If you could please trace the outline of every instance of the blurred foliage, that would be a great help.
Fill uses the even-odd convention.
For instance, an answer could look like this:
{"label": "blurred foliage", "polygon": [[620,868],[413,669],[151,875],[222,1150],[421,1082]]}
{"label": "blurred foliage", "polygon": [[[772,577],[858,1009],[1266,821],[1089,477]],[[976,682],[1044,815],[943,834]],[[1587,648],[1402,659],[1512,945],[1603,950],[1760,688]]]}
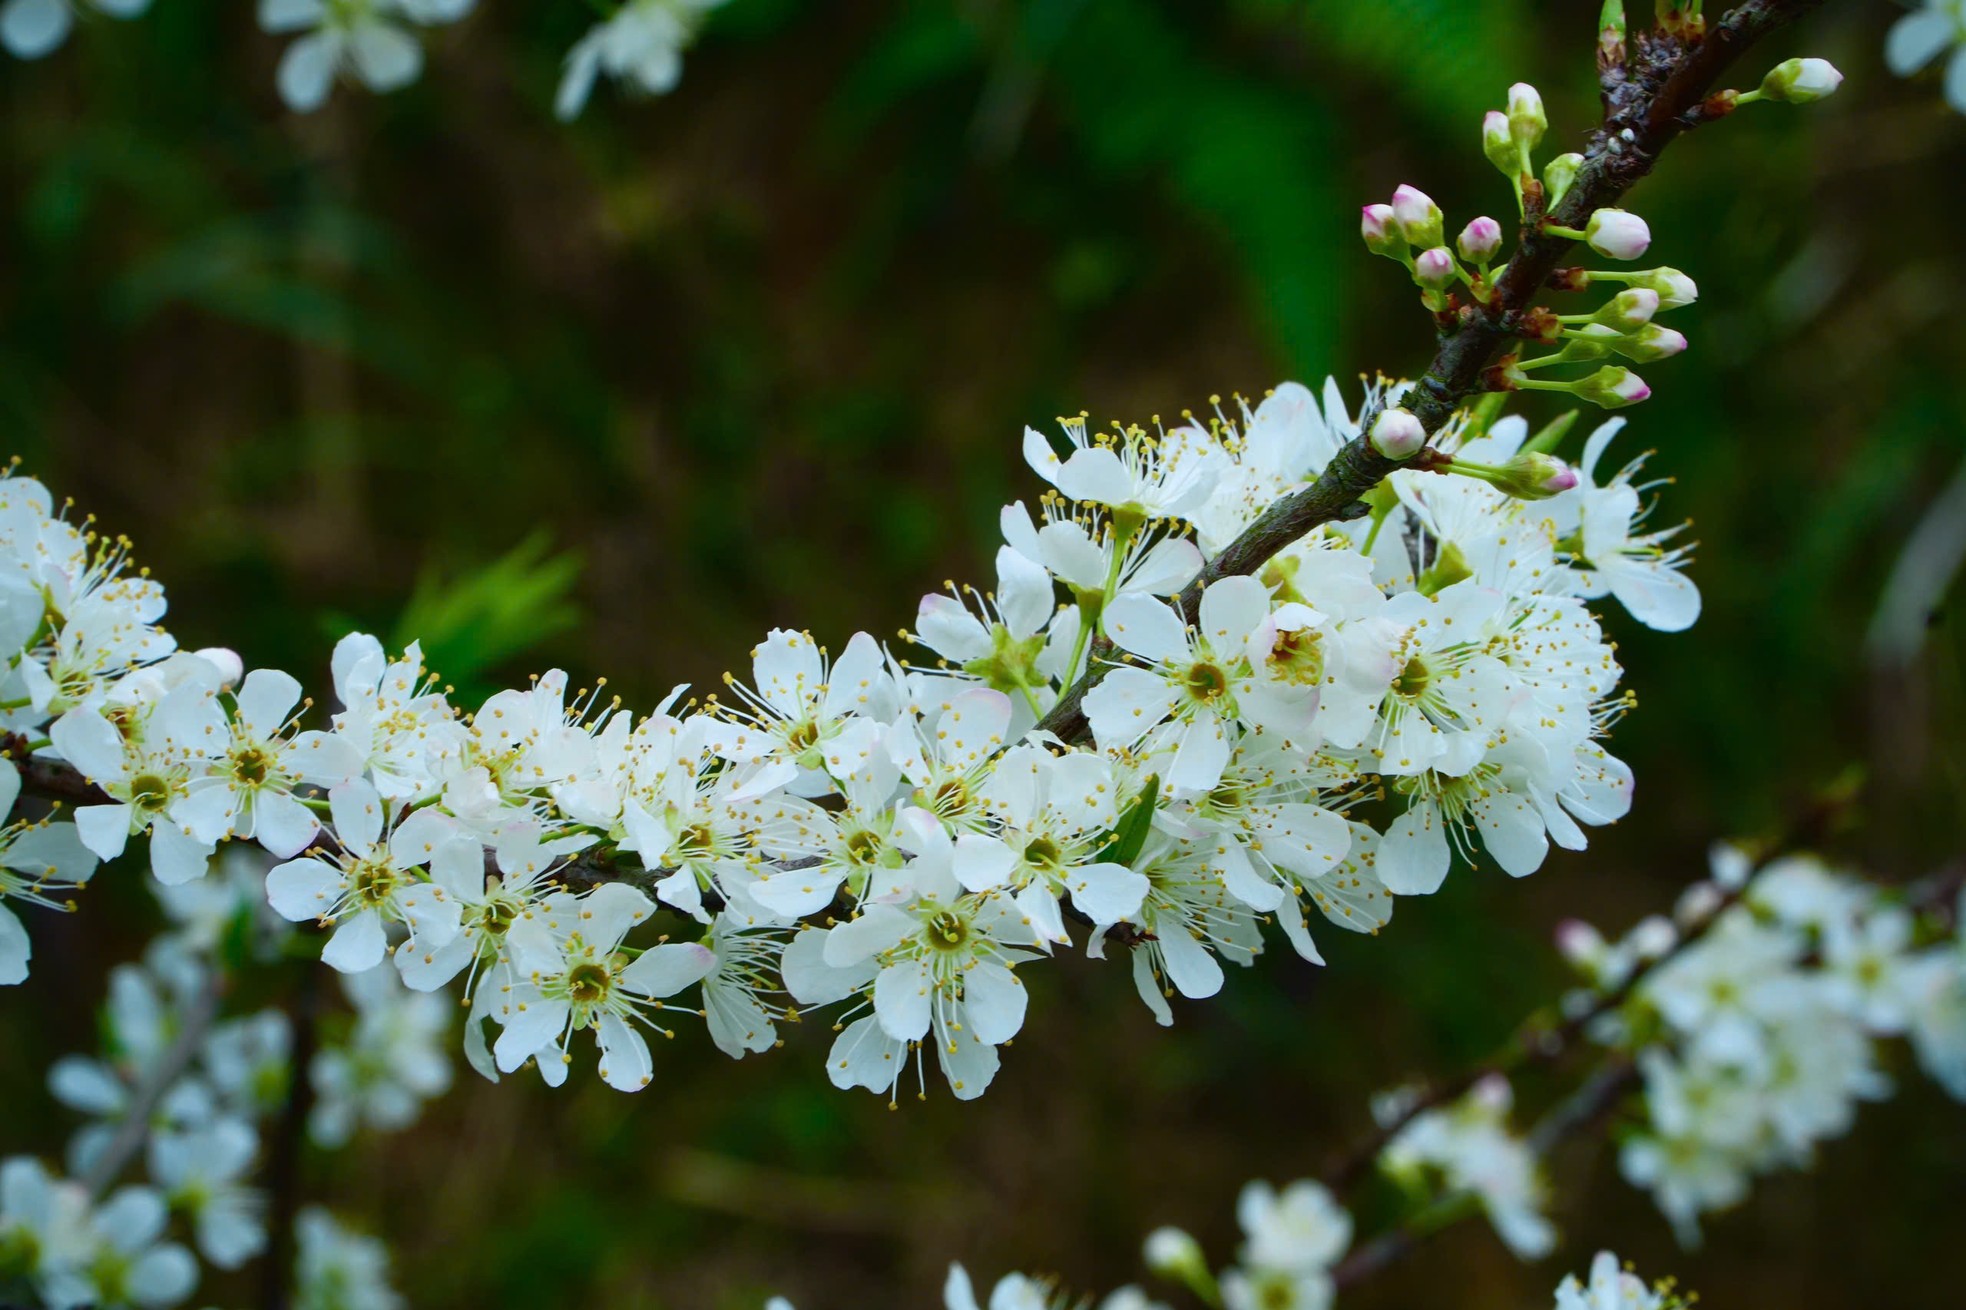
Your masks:
{"label": "blurred foliage", "polygon": [[[1428,355],[1428,325],[1396,273],[1358,248],[1355,206],[1416,181],[1459,222],[1509,201],[1476,147],[1478,115],[1520,77],[1543,88],[1561,150],[1594,122],[1593,4],[1572,0],[869,0],[736,0],[715,15],[675,95],[637,104],[608,91],[569,129],[548,113],[559,57],[591,17],[576,0],[492,5],[434,38],[424,83],[385,100],[345,91],[317,118],[284,115],[271,92],[277,48],[238,5],[161,4],[139,23],[92,23],[48,62],[6,66],[0,421],[31,470],[142,547],[189,645],[225,641],[324,690],[331,637],[348,624],[425,639],[446,675],[478,691],[557,663],[646,707],[678,680],[711,687],[771,625],[891,633],[944,576],[985,580],[997,507],[1038,490],[1017,456],[1019,425],[1077,411],[1137,420],[1296,378],[1415,369]],[[1238,1185],[1310,1172],[1364,1122],[1369,1092],[1479,1055],[1560,981],[1548,934],[1563,914],[1619,925],[1665,904],[1719,836],[1762,830],[1815,785],[1860,762],[1877,782],[1841,853],[1892,879],[1958,854],[1965,657],[1956,607],[1942,607],[1911,667],[1868,666],[1860,637],[1911,527],[1963,456],[1960,210],[1966,131],[1931,86],[1888,78],[1878,52],[1891,7],[1844,3],[1753,61],[1826,54],[1850,74],[1841,96],[1807,111],[1760,107],[1683,141],[1637,197],[1661,258],[1694,274],[1704,295],[1677,318],[1694,351],[1646,370],[1657,391],[1618,446],[1656,449],[1666,517],[1696,519],[1706,618],[1671,639],[1611,618],[1641,704],[1617,732],[1642,781],[1635,820],[1520,885],[1481,872],[1403,910],[1384,941],[1325,937],[1328,971],[1274,958],[1157,1031],[1121,971],[1069,964],[1033,973],[1033,1018],[984,1101],[885,1107],[824,1085],[824,1031],[793,1032],[779,1057],[732,1066],[686,1030],[640,1097],[471,1076],[411,1134],[310,1161],[309,1192],[386,1231],[415,1305],[755,1307],[769,1287],[807,1307],[929,1304],[944,1261],[1051,1269],[1086,1287],[1133,1277],[1140,1233],[1176,1221],[1227,1254]],[[1473,1225],[1346,1305],[1532,1306],[1601,1243],[1700,1288],[1708,1305],[1948,1304],[1963,1274],[1966,1142],[1958,1112],[1910,1073],[1902,1101],[1873,1112],[1808,1175],[1775,1178],[1686,1255],[1599,1150],[1561,1160],[1563,1250],[1525,1269]],[[37,919],[37,974],[0,1009],[0,1149],[55,1152],[67,1126],[38,1084],[150,914],[131,868],[106,873],[73,919]]]}

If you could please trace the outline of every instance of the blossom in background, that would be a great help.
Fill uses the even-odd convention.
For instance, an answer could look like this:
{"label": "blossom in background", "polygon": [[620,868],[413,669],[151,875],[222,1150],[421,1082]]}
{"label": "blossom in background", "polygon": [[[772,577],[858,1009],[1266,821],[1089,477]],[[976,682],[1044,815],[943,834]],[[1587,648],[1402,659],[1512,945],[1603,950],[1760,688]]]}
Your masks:
{"label": "blossom in background", "polygon": [[424,1101],[440,1095],[451,1085],[451,1063],[444,1046],[452,1027],[452,1008],[437,997],[407,990],[392,969],[374,968],[360,974],[342,976],[342,989],[357,1012],[354,1027],[345,1041],[329,1043],[315,1056],[308,1073],[317,1095],[308,1130],[315,1143],[332,1148],[347,1141],[359,1125],[394,1132],[416,1121]]}
{"label": "blossom in background", "polygon": [[347,71],[376,93],[394,91],[414,82],[422,71],[423,50],[408,27],[456,22],[472,9],[476,0],[259,0],[259,24],[268,34],[303,33],[286,48],[275,76],[282,99],[296,112],[311,112],[325,103],[337,74]]}
{"label": "blossom in background", "polygon": [[1556,1290],[1555,1310],[1667,1310],[1684,1304],[1670,1292],[1670,1284],[1650,1288],[1634,1274],[1621,1268],[1617,1257],[1609,1251],[1601,1251],[1595,1256],[1589,1272],[1588,1283],[1580,1283],[1575,1275],[1568,1275]]}
{"label": "blossom in background", "polygon": [[627,0],[613,15],[589,30],[569,51],[555,102],[556,115],[564,121],[577,117],[590,97],[595,80],[603,71],[637,94],[656,95],[672,90],[681,77],[681,52],[692,42],[704,14],[722,4],[725,0]]}
{"label": "blossom in background", "polygon": [[[1548,1203],[1548,1185],[1528,1144],[1510,1131],[1508,1120],[1513,1103],[1513,1090],[1505,1077],[1493,1075],[1481,1080],[1465,1097],[1451,1106],[1423,1111],[1402,1126],[1381,1154],[1380,1165],[1390,1175],[1425,1185],[1429,1175],[1437,1175],[1443,1192],[1466,1192],[1478,1198],[1501,1240],[1521,1259],[1540,1259],[1555,1245],[1555,1231],[1543,1212]],[[1398,1110],[1402,1095],[1386,1098],[1378,1108],[1382,1114]]]}
{"label": "blossom in background", "polygon": [[[18,59],[36,59],[51,53],[65,41],[74,23],[80,0],[7,0],[0,8],[0,44]],[[119,19],[133,18],[143,13],[149,6],[151,0],[86,0],[88,9]]]}
{"label": "blossom in background", "polygon": [[1953,48],[1944,70],[1944,95],[1954,108],[1966,114],[1966,0],[1926,0],[1922,7],[1899,19],[1886,38],[1885,57],[1889,68],[1899,76],[1911,76],[1930,64],[1949,48]]}
{"label": "blossom in background", "polygon": [[294,1303],[295,1310],[398,1310],[406,1303],[389,1285],[389,1252],[381,1240],[352,1231],[319,1206],[302,1209],[296,1220],[297,1254]]}

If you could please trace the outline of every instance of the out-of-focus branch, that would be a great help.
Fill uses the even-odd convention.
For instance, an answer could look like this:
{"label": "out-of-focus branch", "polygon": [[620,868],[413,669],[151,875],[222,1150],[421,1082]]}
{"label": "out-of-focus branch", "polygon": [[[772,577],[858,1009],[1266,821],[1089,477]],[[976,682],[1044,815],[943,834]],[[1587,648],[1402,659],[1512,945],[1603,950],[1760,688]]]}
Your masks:
{"label": "out-of-focus branch", "polygon": [[148,1141],[152,1119],[166,1094],[185,1072],[197,1054],[216,1017],[222,989],[221,976],[214,970],[180,1013],[178,1032],[154,1066],[144,1073],[115,1132],[79,1180],[91,1197],[101,1197]]}

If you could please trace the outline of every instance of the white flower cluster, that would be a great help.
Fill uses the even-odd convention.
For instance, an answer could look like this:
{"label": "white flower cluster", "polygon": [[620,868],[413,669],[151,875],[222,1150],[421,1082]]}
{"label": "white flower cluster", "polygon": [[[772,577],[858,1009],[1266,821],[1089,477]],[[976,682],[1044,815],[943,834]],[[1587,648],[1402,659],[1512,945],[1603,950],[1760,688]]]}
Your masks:
{"label": "white flower cluster", "polygon": [[[550,1083],[564,1079],[575,1033],[593,1032],[607,1082],[634,1091],[654,1073],[643,1031],[693,1011],[732,1057],[770,1048],[789,1007],[847,1003],[827,1070],[835,1083],[892,1093],[929,1046],[958,1096],[980,1095],[1026,1011],[1015,967],[1070,943],[1076,919],[1093,956],[1124,942],[1142,998],[1167,1023],[1167,996],[1207,997],[1222,986],[1221,959],[1250,962],[1272,917],[1302,956],[1319,960],[1300,903],[1354,932],[1384,926],[1393,894],[1428,894],[1477,843],[1518,876],[1629,808],[1632,775],[1600,742],[1623,705],[1613,651],[1585,601],[1609,593],[1661,628],[1690,623],[1698,601],[1663,533],[1646,532],[1632,469],[1540,499],[1517,499],[1487,479],[1395,472],[1367,518],[1314,531],[1249,576],[1194,583],[1205,565],[1275,500],[1313,480],[1355,431],[1339,398],[1286,383],[1251,412],[1151,433],[1066,423],[1067,457],[1027,431],[1026,457],[1058,491],[1004,510],[997,589],[926,597],[913,642],[935,662],[910,664],[861,633],[833,660],[806,634],[776,629],[754,652],[752,680],[700,704],[675,693],[647,717],[568,691],[558,671],[461,713],[409,651],[395,657],[362,634],[342,640],[331,663],[339,709],[326,729],[302,730],[300,683],[217,650],[184,654],[161,629],[162,589],[57,514],[38,482],[0,481],[0,644],[11,647],[5,720],[41,762],[66,761],[107,796],[62,824],[18,825],[0,836],[1,889],[42,902],[145,834],[156,879],[171,887],[201,878],[217,842],[250,837],[283,861],[265,880],[271,907],[288,920],[331,926],[322,958],[349,975],[386,965],[420,993],[463,979],[470,1005],[465,1051],[487,1077],[535,1062]],[[1441,449],[1482,468],[1531,458],[1520,419],[1451,429]],[[1038,727],[1081,680],[1089,743]],[[28,945],[9,914],[0,924],[0,977],[24,976]],[[702,926],[699,940],[650,939],[659,905]],[[1194,584],[1197,623],[1167,600]],[[1590,438],[1587,474],[1617,428]]]}
{"label": "white flower cluster", "polygon": [[[1549,1188],[1536,1154],[1509,1126],[1514,1092],[1506,1077],[1496,1074],[1484,1077],[1457,1103],[1420,1112],[1404,1122],[1379,1155],[1379,1167],[1389,1176],[1422,1196],[1464,1193],[1477,1198],[1503,1243],[1519,1258],[1534,1261],[1554,1249],[1556,1234],[1545,1214]],[[1384,1124],[1404,1116],[1411,1093],[1401,1092],[1377,1099],[1374,1114]]]}
{"label": "white flower cluster", "polygon": [[[1279,1190],[1264,1181],[1252,1181],[1241,1190],[1236,1211],[1244,1239],[1236,1264],[1214,1273],[1198,1240],[1178,1228],[1162,1228],[1150,1233],[1144,1244],[1144,1262],[1154,1274],[1191,1291],[1202,1303],[1228,1310],[1331,1310],[1338,1293],[1331,1272],[1352,1244],[1353,1220],[1320,1183],[1299,1180]],[[1167,1310],[1136,1286],[1125,1286],[1097,1300],[1072,1295],[1055,1280],[1012,1272],[996,1282],[986,1303],[978,1300],[970,1274],[960,1265],[952,1265],[944,1289],[944,1310],[949,1310],[1069,1310]],[[1587,1282],[1568,1275],[1555,1291],[1554,1310],[1682,1310],[1689,1303],[1674,1295],[1670,1281],[1650,1288],[1621,1266],[1613,1254],[1601,1251],[1593,1261]],[[769,1300],[764,1310],[795,1310],[784,1297]]]}
{"label": "white flower cluster", "polygon": [[[215,1003],[227,952],[243,948],[269,960],[288,927],[265,923],[264,860],[235,847],[207,879],[157,890],[173,927],[152,942],[142,963],[112,970],[102,1027],[103,1057],[66,1056],[50,1067],[49,1088],[57,1100],[86,1117],[68,1146],[66,1166],[74,1178],[112,1182],[105,1156],[134,1131],[144,1148],[150,1186],[127,1187],[97,1207],[82,1184],[59,1180],[34,1159],[9,1159],[0,1182],[0,1280],[24,1279],[50,1307],[86,1304],[160,1306],[180,1302],[195,1286],[198,1262],[184,1246],[161,1240],[172,1215],[181,1220],[199,1257],[219,1269],[237,1269],[265,1251],[262,1196],[247,1183],[259,1156],[259,1126],[287,1103],[292,1040],[285,1014],[271,1009],[214,1023],[193,1014]],[[358,1122],[389,1131],[415,1120],[422,1100],[448,1087],[450,1066],[442,1045],[451,1019],[439,998],[405,990],[389,970],[344,979],[356,1016],[348,1040],[325,1039],[309,1070],[316,1094],[311,1133],[323,1147],[345,1143]],[[297,1288],[305,1304],[313,1266],[373,1262],[323,1214],[302,1220]],[[198,1038],[190,1061],[172,1059],[186,1032]]]}
{"label": "white flower cluster", "polygon": [[1649,1190],[1685,1245],[1699,1242],[1701,1216],[1739,1203],[1757,1174],[1810,1165],[1816,1143],[1846,1133],[1860,1101],[1887,1098],[1893,1087],[1877,1062],[1879,1040],[1908,1035],[1926,1068],[1956,1097],[1966,1100],[1966,949],[1889,893],[1802,855],[1774,861],[1751,877],[1746,856],[1723,846],[1714,855],[1713,881],[1694,885],[1678,909],[1679,924],[1700,923],[1721,906],[1699,937],[1681,944],[1682,928],[1661,917],[1645,921],[1619,942],[1609,944],[1584,924],[1566,926],[1564,950],[1603,989],[1647,968],[1626,1005],[1603,1018],[1593,1036],[1632,1055],[1643,1078],[1646,1126],[1622,1147],[1621,1166],[1628,1181]]}

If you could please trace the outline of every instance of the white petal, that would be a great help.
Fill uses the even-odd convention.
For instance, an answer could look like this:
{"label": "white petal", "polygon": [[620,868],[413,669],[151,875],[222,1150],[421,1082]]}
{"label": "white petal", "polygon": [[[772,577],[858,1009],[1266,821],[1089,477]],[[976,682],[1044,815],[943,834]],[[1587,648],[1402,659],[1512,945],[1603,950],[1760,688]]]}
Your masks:
{"label": "white petal", "polygon": [[671,943],[652,946],[620,973],[619,982],[630,990],[650,997],[668,997],[708,976],[717,966],[716,956],[702,943]]}
{"label": "white petal", "polygon": [[1145,876],[1118,863],[1097,863],[1070,869],[1064,877],[1075,907],[1098,924],[1112,924],[1131,917],[1138,912],[1150,885]]}
{"label": "white petal", "polygon": [[933,983],[926,964],[918,960],[908,960],[883,968],[877,976],[874,991],[875,1011],[884,1032],[894,1039],[905,1041],[920,1039],[929,1031]]}
{"label": "white petal", "polygon": [[268,852],[278,858],[291,858],[307,847],[319,830],[319,823],[310,809],[286,792],[263,791],[254,800],[254,836]]}
{"label": "white petal", "polygon": [[1108,749],[1129,747],[1168,716],[1175,702],[1175,694],[1164,679],[1144,669],[1118,668],[1108,673],[1083,699],[1083,708],[1100,747]]}
{"label": "white petal", "polygon": [[1899,76],[1909,76],[1929,63],[1958,38],[1955,21],[1939,7],[1929,7],[1900,18],[1887,35],[1884,59],[1891,70]]}
{"label": "white petal", "polygon": [[984,961],[963,974],[964,1006],[970,1028],[981,1042],[996,1045],[1013,1038],[1023,1025],[1028,1001],[1026,990],[1011,971],[1000,964]]}
{"label": "white petal", "polygon": [[385,93],[406,86],[417,78],[422,68],[422,50],[416,39],[401,29],[382,21],[368,21],[355,28],[349,40],[349,52],[357,72],[372,90]]}
{"label": "white petal", "polygon": [[324,963],[345,974],[360,974],[374,968],[383,961],[386,945],[386,937],[379,913],[371,909],[365,909],[348,918],[343,919],[322,950],[321,957]]}
{"label": "white petal", "polygon": [[173,823],[166,821],[152,824],[151,833],[151,863],[154,876],[165,886],[176,886],[204,877],[215,849],[212,843],[200,841]]}
{"label": "white petal", "polygon": [[605,1082],[618,1090],[633,1092],[645,1087],[652,1077],[652,1062],[648,1048],[643,1037],[618,1016],[604,1012],[599,1018],[596,1028],[596,1038],[601,1050],[599,1070]]}
{"label": "white petal", "polygon": [[19,919],[10,908],[0,902],[0,985],[16,985],[27,979],[32,952],[30,939]]}
{"label": "white petal", "polygon": [[1547,857],[1549,842],[1542,818],[1527,798],[1508,792],[1499,793],[1473,802],[1470,808],[1489,852],[1508,874],[1519,877],[1535,872]]}
{"label": "white petal", "polygon": [[[342,42],[336,34],[328,31],[317,31],[296,39],[283,54],[276,72],[276,84],[283,101],[294,111],[304,113],[318,109],[326,101],[341,56]],[[341,652],[337,647],[337,663]],[[343,685],[338,677],[337,686]]]}
{"label": "white petal", "polygon": [[301,684],[289,674],[276,669],[257,669],[246,675],[238,691],[236,715],[249,736],[260,739],[271,737],[284,725],[302,695]]}
{"label": "white petal", "polygon": [[1378,845],[1375,869],[1387,888],[1396,895],[1425,895],[1438,890],[1450,869],[1451,857],[1442,819],[1432,804],[1415,804],[1392,823]]}
{"label": "white petal", "polygon": [[1185,623],[1169,605],[1141,593],[1129,593],[1116,598],[1106,608],[1102,621],[1106,634],[1121,648],[1152,662],[1172,662],[1187,658],[1191,648]]}
{"label": "white petal", "polygon": [[1252,577],[1238,575],[1221,579],[1209,585],[1203,593],[1198,617],[1202,636],[1218,653],[1236,650],[1269,614],[1269,593],[1262,583]]}
{"label": "white petal", "polygon": [[329,912],[341,894],[344,879],[341,871],[318,859],[307,858],[290,861],[269,871],[266,880],[266,893],[272,908],[284,918],[292,922],[314,921]]}
{"label": "white petal", "polygon": [[1163,963],[1168,979],[1182,995],[1191,999],[1201,999],[1215,995],[1223,984],[1224,976],[1219,964],[1211,952],[1182,926],[1174,925],[1159,935]]}
{"label": "white petal", "polygon": [[51,52],[64,41],[72,25],[72,15],[66,0],[10,0],[0,9],[0,43],[21,60],[39,58]]}

